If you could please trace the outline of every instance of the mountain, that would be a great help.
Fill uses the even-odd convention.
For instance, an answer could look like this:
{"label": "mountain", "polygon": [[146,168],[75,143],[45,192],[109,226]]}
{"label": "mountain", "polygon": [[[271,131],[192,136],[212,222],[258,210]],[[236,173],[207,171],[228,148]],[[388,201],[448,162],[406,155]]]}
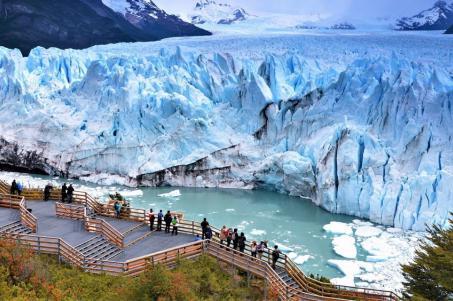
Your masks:
{"label": "mountain", "polygon": [[171,36],[202,35],[208,34],[208,32],[182,20],[177,16],[168,14],[163,10],[161,9],[150,0],[101,0],[104,4],[125,17],[128,22],[145,32],[151,39],[155,37],[159,38],[159,39]]}
{"label": "mountain", "polygon": [[204,35],[209,33],[190,24],[186,23],[174,16],[170,16],[158,8],[149,0],[130,0],[122,2],[124,0],[112,0],[115,10],[122,6],[126,11],[125,15],[119,13],[106,5],[100,0],[61,0],[57,1],[47,0],[2,0],[0,4],[0,45],[10,48],[19,48],[23,54],[27,55],[32,49],[38,46],[47,47],[70,48],[80,49],[95,45],[122,42],[147,41],[157,40],[166,37],[186,35]]}
{"label": "mountain", "polygon": [[219,24],[231,24],[237,22],[244,21],[250,17],[250,16],[244,9],[239,7],[235,7],[229,4],[223,3],[219,3],[213,0],[202,0],[197,2],[193,11],[189,16],[191,23],[196,24],[214,23]]}
{"label": "mountain", "polygon": [[447,30],[445,33],[446,34],[453,34],[453,25],[448,29]]}
{"label": "mountain", "polygon": [[398,30],[445,30],[449,28],[453,23],[453,2],[441,1],[437,1],[432,8],[423,11],[416,15],[412,17],[406,17],[398,20],[395,29]]}

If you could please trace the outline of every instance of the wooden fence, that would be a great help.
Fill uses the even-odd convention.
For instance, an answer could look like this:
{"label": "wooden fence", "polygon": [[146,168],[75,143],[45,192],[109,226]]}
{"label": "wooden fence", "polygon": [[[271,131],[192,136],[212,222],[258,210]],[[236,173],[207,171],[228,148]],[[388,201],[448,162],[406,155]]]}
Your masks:
{"label": "wooden fence", "polygon": [[55,205],[56,214],[57,216],[62,218],[66,218],[85,221],[84,220],[87,215],[85,206],[75,205],[56,202]]}
{"label": "wooden fence", "polygon": [[[294,262],[287,256],[282,253],[276,265],[284,270],[297,282],[301,289],[297,290],[289,286],[270,268],[271,258],[271,250],[267,249],[263,254],[261,260],[248,258],[251,253],[251,246],[247,242],[245,252],[238,255],[237,251],[226,252],[226,246],[220,246],[219,229],[212,227],[213,237],[211,241],[199,242],[152,254],[124,262],[103,261],[84,258],[83,268],[92,272],[104,272],[112,274],[119,274],[136,275],[144,271],[147,265],[161,263],[170,264],[175,262],[175,258],[182,256],[190,257],[200,255],[203,251],[222,260],[231,263],[237,267],[243,269],[268,280],[269,284],[274,286],[282,300],[292,300],[294,296],[298,300],[303,299],[312,300],[339,300],[346,299],[375,301],[380,300],[399,300],[398,296],[394,292],[326,284],[306,276]],[[120,247],[124,246],[124,236],[104,220],[87,218],[86,226],[88,231],[101,233],[107,237],[111,242]],[[85,192],[75,192],[73,201],[77,204],[82,204],[97,214],[114,217],[113,207],[100,203]],[[142,209],[128,208],[121,214],[121,218],[140,222],[148,222],[146,211]],[[181,219],[178,230],[182,233],[203,235],[200,223]],[[35,198],[42,194],[42,190],[34,189],[30,191],[26,189],[23,195]],[[8,204],[14,208],[16,202],[9,200],[7,196],[5,201],[0,200],[0,204]],[[50,198],[58,200],[59,195],[54,192]]]}
{"label": "wooden fence", "polygon": [[25,203],[25,198],[22,196],[13,195],[5,194],[0,194],[0,207],[4,207],[14,209],[19,209],[21,223],[25,226],[31,229],[32,232],[37,233],[37,219],[32,213],[27,210]]}

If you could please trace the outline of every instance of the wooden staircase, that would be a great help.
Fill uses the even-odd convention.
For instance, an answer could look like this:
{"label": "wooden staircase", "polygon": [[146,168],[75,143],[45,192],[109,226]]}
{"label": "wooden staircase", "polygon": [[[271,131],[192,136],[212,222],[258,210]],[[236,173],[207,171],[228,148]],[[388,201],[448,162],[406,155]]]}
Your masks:
{"label": "wooden staircase", "polygon": [[145,224],[142,224],[137,227],[135,227],[130,231],[124,234],[125,235],[124,240],[124,247],[126,248],[136,244],[142,240],[153,234],[154,233],[150,231],[149,226]]}
{"label": "wooden staircase", "polygon": [[15,222],[0,227],[0,233],[11,234],[31,234],[32,232],[32,230],[26,226],[21,223],[23,222],[19,221],[15,221]]}
{"label": "wooden staircase", "polygon": [[93,238],[75,247],[75,249],[81,253],[84,257],[91,258],[98,260],[108,260],[115,257],[120,254],[121,254],[122,250],[115,245],[111,243],[101,235],[98,235]]}

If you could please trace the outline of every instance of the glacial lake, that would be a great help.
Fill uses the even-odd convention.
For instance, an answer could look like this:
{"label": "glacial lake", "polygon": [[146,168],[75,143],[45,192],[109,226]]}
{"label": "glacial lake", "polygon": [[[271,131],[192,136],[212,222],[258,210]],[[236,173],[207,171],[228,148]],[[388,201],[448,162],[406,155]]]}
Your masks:
{"label": "glacial lake", "polygon": [[[351,223],[354,217],[332,214],[316,206],[310,201],[273,192],[256,190],[216,189],[188,188],[167,187],[163,188],[130,188],[116,185],[112,186],[102,186],[80,181],[70,180],[67,183],[74,183],[76,190],[85,190],[94,195],[104,199],[111,193],[118,191],[126,196],[131,202],[131,207],[158,210],[172,210],[185,212],[185,219],[200,221],[205,216],[211,224],[218,228],[224,225],[228,227],[237,228],[246,234],[247,240],[252,241],[268,240],[271,247],[277,244],[294,257],[308,255],[313,256],[300,266],[307,273],[319,274],[331,278],[344,276],[337,269],[326,264],[329,259],[345,259],[333,253],[332,244],[332,235],[325,232],[322,227],[332,221]],[[64,180],[52,177],[4,172],[0,172],[0,179],[10,182],[13,178],[18,179],[27,187],[43,187],[49,180],[55,185],[61,185]],[[179,189],[181,196],[174,198],[160,197],[159,194],[167,193]],[[364,251],[358,248],[358,258],[365,256]]]}

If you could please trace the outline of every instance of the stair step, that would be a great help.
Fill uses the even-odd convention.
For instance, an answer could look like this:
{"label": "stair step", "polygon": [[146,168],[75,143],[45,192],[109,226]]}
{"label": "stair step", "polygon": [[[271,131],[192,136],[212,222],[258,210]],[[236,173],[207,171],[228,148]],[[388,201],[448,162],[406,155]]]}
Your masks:
{"label": "stair step", "polygon": [[86,241],[85,241],[80,244],[74,247],[77,249],[83,248],[84,247],[91,243],[92,241],[101,237],[102,236],[99,235],[95,236]]}
{"label": "stair step", "polygon": [[129,242],[125,245],[125,248],[132,246],[136,244],[154,233],[150,232],[152,231],[149,231],[147,232],[135,239]]}
{"label": "stair step", "polygon": [[128,229],[125,232],[121,233],[125,236],[131,233],[132,232],[133,232],[144,226],[149,227],[145,224],[137,224],[139,225],[134,225],[134,226]]}
{"label": "stair step", "polygon": [[82,245],[78,247],[75,248],[83,253],[86,250],[92,249],[100,244],[104,241],[104,238],[101,236],[97,236],[92,239],[88,241]]}

